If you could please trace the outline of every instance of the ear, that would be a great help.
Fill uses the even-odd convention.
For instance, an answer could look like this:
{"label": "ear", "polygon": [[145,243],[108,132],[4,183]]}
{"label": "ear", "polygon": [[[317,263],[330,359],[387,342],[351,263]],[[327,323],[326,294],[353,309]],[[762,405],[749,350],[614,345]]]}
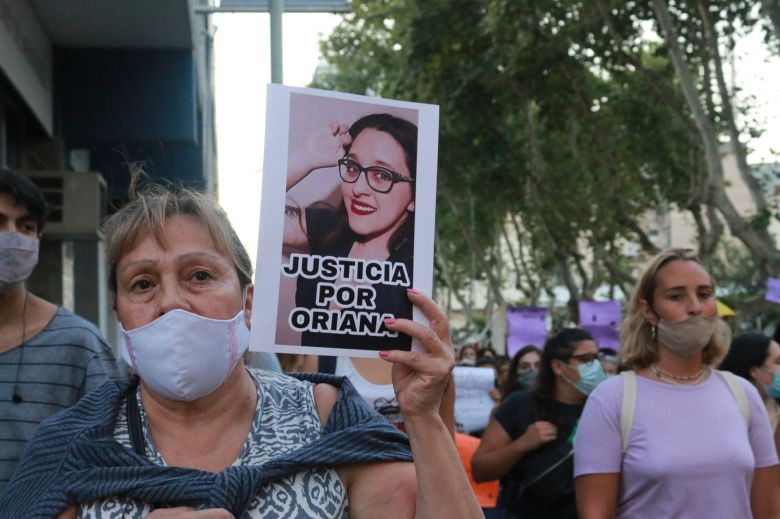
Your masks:
{"label": "ear", "polygon": [[751,366],[749,370],[749,374],[751,378],[751,379],[754,383],[758,383],[758,373],[759,367],[755,366]]}
{"label": "ear", "polygon": [[659,318],[646,300],[642,299],[640,302],[640,312],[644,319],[653,325],[657,325]]}
{"label": "ear", "polygon": [[246,288],[246,299],[244,309],[244,317],[247,328],[251,329],[251,318],[253,302],[253,293],[254,285],[249,283]]}
{"label": "ear", "polygon": [[558,359],[553,359],[550,364],[553,371],[556,376],[561,376],[563,373],[563,369],[564,369],[562,365],[563,363]]}

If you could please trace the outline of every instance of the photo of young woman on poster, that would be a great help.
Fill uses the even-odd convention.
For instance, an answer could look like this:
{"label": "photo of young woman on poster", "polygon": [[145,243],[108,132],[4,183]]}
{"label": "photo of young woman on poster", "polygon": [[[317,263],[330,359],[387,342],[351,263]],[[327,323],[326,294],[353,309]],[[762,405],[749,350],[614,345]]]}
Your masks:
{"label": "photo of young woman on poster", "polygon": [[295,308],[287,316],[280,310],[277,329],[284,325],[302,328],[300,345],[368,350],[410,349],[410,337],[394,335],[381,325],[383,317],[412,318],[412,306],[406,294],[407,288],[412,288],[416,173],[418,129],[414,123],[391,113],[368,113],[349,123],[335,122],[324,125],[305,138],[303,144],[289,152],[287,183],[288,192],[314,171],[329,167],[338,177],[338,194],[302,207],[289,200],[285,208],[284,250],[289,262],[282,269],[290,276],[297,274],[295,289]]}

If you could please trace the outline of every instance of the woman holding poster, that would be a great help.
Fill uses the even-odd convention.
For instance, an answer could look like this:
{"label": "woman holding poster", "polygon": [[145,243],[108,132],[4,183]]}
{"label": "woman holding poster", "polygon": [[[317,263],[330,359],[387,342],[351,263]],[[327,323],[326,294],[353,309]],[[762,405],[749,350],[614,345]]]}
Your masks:
{"label": "woman holding poster", "polygon": [[95,519],[109,516],[161,518],[181,517],[226,518],[294,517],[303,519],[386,518],[473,518],[482,516],[461,465],[452,439],[438,413],[442,395],[454,362],[446,316],[428,297],[412,289],[407,297],[430,319],[430,327],[404,319],[387,320],[387,329],[419,339],[422,352],[382,351],[380,357],[392,364],[392,380],[400,411],[404,414],[408,439],[366,406],[345,378],[311,374],[294,377],[247,368],[242,357],[249,343],[249,319],[254,301],[250,259],[221,208],[202,194],[183,188],[176,190],[154,185],[131,191],[131,202],[110,218],[104,228],[112,298],[121,330],[121,355],[137,376],[124,388],[109,382],[40,426],[0,503],[0,518],[46,517]]}
{"label": "woman holding poster", "polygon": [[282,275],[290,277],[297,276],[295,307],[287,319],[291,327],[302,333],[301,344],[307,346],[351,348],[365,350],[410,349],[410,338],[389,331],[382,323],[385,318],[411,318],[412,308],[405,291],[412,287],[416,166],[417,158],[417,125],[390,113],[376,113],[361,117],[351,125],[332,123],[307,138],[302,148],[291,151],[288,164],[287,190],[291,189],[314,170],[337,166],[340,183],[340,200],[337,208],[323,203],[313,204],[304,210],[288,206],[284,245],[286,249],[298,247],[307,253],[292,253]]}

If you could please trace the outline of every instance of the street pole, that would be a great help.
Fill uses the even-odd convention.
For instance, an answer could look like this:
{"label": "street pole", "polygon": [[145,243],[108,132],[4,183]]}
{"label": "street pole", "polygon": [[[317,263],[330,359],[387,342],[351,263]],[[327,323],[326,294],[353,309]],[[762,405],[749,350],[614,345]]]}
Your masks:
{"label": "street pole", "polygon": [[193,12],[207,16],[216,13],[261,13],[269,12],[270,18],[271,82],[279,84],[283,83],[283,53],[282,30],[282,12],[309,13],[321,12],[344,13],[351,11],[347,0],[290,0],[285,6],[285,0],[221,0],[219,6],[208,5],[195,7]]}
{"label": "street pole", "polygon": [[270,20],[270,36],[271,58],[271,79],[272,83],[283,84],[283,52],[282,29],[282,14],[284,10],[284,0],[270,0],[269,4]]}

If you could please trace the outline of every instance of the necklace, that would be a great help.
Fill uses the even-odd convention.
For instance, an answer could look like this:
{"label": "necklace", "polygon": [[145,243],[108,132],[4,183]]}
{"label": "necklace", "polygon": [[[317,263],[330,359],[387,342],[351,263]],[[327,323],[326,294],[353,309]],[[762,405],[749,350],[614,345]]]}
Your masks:
{"label": "necklace", "polygon": [[26,313],[28,302],[29,293],[25,288],[25,296],[22,314],[22,341],[19,347],[19,357],[17,361],[15,377],[14,378],[14,385],[12,395],[12,401],[17,404],[22,402],[22,398],[18,391],[18,379],[19,373],[23,360],[24,348],[26,341]]}
{"label": "necklace", "polygon": [[683,383],[697,383],[707,371],[706,365],[702,365],[698,371],[695,374],[682,376],[674,375],[663,370],[653,363],[649,365],[651,370],[659,379],[662,378],[670,379],[671,382],[680,385],[680,383],[674,381],[680,381]]}

